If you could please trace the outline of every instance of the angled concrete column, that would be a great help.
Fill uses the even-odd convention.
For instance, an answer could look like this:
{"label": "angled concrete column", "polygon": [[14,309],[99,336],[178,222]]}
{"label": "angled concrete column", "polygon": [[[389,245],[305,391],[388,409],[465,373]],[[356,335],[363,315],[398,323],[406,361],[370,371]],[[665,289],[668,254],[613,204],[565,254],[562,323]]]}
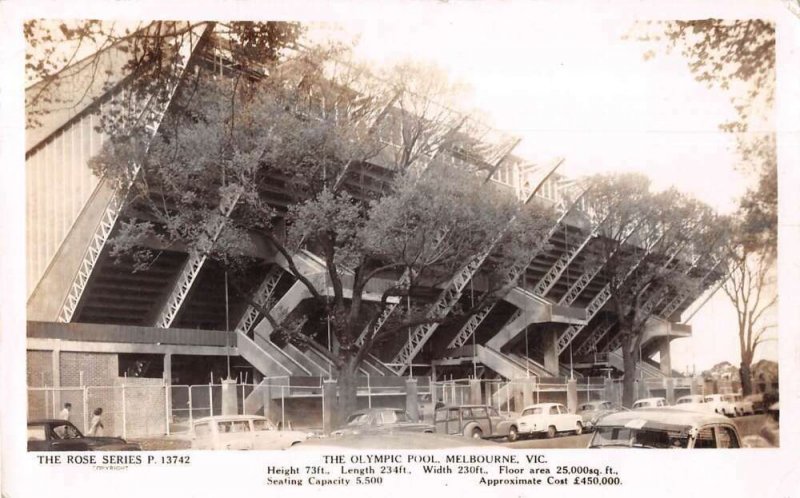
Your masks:
{"label": "angled concrete column", "polygon": [[663,338],[659,344],[660,362],[660,367],[661,373],[669,377],[672,376],[670,343],[669,338]]}
{"label": "angled concrete column", "polygon": [[675,393],[674,395],[675,380],[672,378],[665,378],[666,397],[667,403],[672,406],[675,402]]}
{"label": "angled concrete column", "polygon": [[221,382],[222,400],[222,415],[234,415],[238,414],[238,400],[236,386],[236,381],[233,379],[226,379]]}
{"label": "angled concrete column", "polygon": [[323,407],[323,434],[328,435],[333,431],[336,426],[336,422],[334,419],[336,399],[336,381],[332,380],[325,380],[323,383],[322,393]]}
{"label": "angled concrete column", "polygon": [[419,404],[417,395],[418,391],[417,380],[413,378],[410,378],[405,381],[406,387],[406,410],[411,420],[416,421],[420,419],[419,414]]}
{"label": "angled concrete column", "polygon": [[548,330],[543,333],[544,353],[544,368],[553,375],[557,376],[559,372],[558,349],[558,341],[559,333],[555,330]]}
{"label": "angled concrete column", "polygon": [[534,404],[533,397],[533,388],[534,384],[533,381],[527,380],[522,382],[524,391],[523,392],[523,407],[529,406]]}
{"label": "angled concrete column", "polygon": [[578,400],[577,386],[577,382],[574,378],[567,381],[567,408],[569,412],[573,414],[577,412]]}
{"label": "angled concrete column", "polygon": [[470,404],[482,404],[481,381],[478,379],[472,379],[468,382],[470,382]]}
{"label": "angled concrete column", "polygon": [[514,383],[512,389],[513,395],[514,411],[521,412],[525,405],[525,386],[523,382],[518,381]]}

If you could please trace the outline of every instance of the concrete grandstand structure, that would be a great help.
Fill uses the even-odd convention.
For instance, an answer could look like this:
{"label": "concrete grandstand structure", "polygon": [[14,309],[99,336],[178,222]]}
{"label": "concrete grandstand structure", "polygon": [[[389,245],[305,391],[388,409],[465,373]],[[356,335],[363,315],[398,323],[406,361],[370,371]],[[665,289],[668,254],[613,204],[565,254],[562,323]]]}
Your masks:
{"label": "concrete grandstand structure", "polygon": [[[278,345],[271,338],[271,327],[246,300],[232,295],[228,307],[232,332],[226,332],[226,310],[222,269],[204,255],[172,248],[161,251],[157,261],[142,272],[114,261],[107,245],[120,224],[137,208],[120,189],[93,175],[87,163],[107,139],[95,125],[129,82],[113,46],[94,60],[104,68],[102,82],[87,75],[96,69],[80,62],[64,70],[48,91],[62,95],[57,109],[36,109],[40,123],[26,134],[28,329],[28,385],[68,386],[88,382],[111,386],[122,376],[162,377],[167,383],[200,384],[230,355],[235,368],[257,383],[284,377],[289,385],[330,376],[335,370],[319,349],[326,347],[321,339],[303,350],[290,343]],[[501,301],[462,322],[445,326],[422,325],[383,344],[366,358],[359,371],[365,376],[389,386],[409,375],[430,379],[472,376],[485,379],[549,379],[570,376],[617,376],[623,372],[615,314],[606,306],[611,295],[600,264],[592,256],[596,241],[604,236],[604,221],[586,210],[580,193],[568,179],[550,174],[535,195],[555,206],[560,216],[549,232],[547,248],[515,271],[516,287]],[[642,343],[641,376],[656,378],[671,377],[670,340],[691,335],[691,327],[680,320],[701,295],[721,277],[710,254],[682,260],[670,254],[649,255],[680,266],[695,284],[681,291],[653,289],[646,304],[654,312]],[[248,287],[255,301],[283,312],[281,318],[301,314],[309,292],[286,270],[286,262],[265,244],[253,255]],[[456,148],[440,151],[433,161],[484,161],[492,180],[523,201],[550,166],[536,167],[512,152],[518,141],[502,135],[486,146],[492,152],[481,158],[464,157]],[[168,92],[175,93],[184,75],[225,65],[218,37],[203,26],[182,36],[183,63]],[[447,315],[460,300],[471,299],[467,287],[480,273],[480,259],[442,288],[431,288],[428,305]],[[391,181],[392,173],[379,159],[350,169],[341,184],[357,197],[359,192]],[[144,101],[136,111],[151,137],[159,133],[159,126],[169,110],[169,103]],[[312,280],[325,273],[325,261],[305,249],[294,258],[305,276]],[[275,206],[286,206],[288,200],[277,177],[268,195]],[[242,402],[246,411],[260,411],[265,400],[255,389]],[[235,202],[221,207],[226,216],[236,216]],[[640,243],[633,229],[628,243],[632,251]],[[324,337],[323,331],[311,332],[311,337]]]}

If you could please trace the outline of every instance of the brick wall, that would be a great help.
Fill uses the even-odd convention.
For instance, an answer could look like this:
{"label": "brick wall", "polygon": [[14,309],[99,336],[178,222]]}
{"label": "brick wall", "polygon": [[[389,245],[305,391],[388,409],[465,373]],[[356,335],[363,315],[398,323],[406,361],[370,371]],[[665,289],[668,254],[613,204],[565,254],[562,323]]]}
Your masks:
{"label": "brick wall", "polygon": [[80,386],[80,373],[83,372],[83,384],[89,386],[112,386],[118,375],[118,359],[117,354],[76,352],[62,352],[60,356],[61,386]]}
{"label": "brick wall", "polygon": [[[45,351],[27,351],[27,385],[30,387],[52,386],[53,382],[52,367],[52,359],[51,352]],[[52,416],[54,399],[47,392],[38,390],[28,390],[28,419],[44,418]]]}

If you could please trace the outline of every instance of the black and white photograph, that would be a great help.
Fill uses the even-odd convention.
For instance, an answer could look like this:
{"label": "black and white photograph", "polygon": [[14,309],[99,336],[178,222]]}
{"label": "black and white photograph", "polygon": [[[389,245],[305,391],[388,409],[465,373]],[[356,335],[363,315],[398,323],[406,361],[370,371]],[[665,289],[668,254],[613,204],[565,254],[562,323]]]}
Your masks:
{"label": "black and white photograph", "polygon": [[[19,65],[2,97],[20,119],[3,124],[6,202],[2,272],[10,272],[3,311],[3,379],[17,378],[20,391],[3,403],[19,414],[3,419],[3,439],[22,452],[0,460],[5,481],[23,459],[28,477],[45,472],[68,484],[72,470],[82,472],[84,496],[105,495],[118,483],[157,480],[201,496],[220,490],[206,470],[242,461],[259,472],[243,479],[249,492],[397,495],[405,485],[478,494],[626,493],[656,482],[655,496],[692,489],[663,473],[678,453],[634,450],[738,450],[680,452],[691,479],[734,496],[790,496],[798,474],[769,479],[798,465],[790,450],[792,411],[781,428],[780,411],[797,403],[793,294],[778,291],[797,279],[795,191],[798,138],[796,68],[783,72],[787,52],[797,61],[800,3],[751,1],[742,11],[687,10],[606,12],[589,2],[480,2],[346,3],[279,9],[195,11],[187,4],[149,13],[141,9],[19,9],[2,4],[19,39],[5,49]],[[706,457],[743,475],[722,484],[699,468]],[[784,464],[761,472],[780,456]]]}

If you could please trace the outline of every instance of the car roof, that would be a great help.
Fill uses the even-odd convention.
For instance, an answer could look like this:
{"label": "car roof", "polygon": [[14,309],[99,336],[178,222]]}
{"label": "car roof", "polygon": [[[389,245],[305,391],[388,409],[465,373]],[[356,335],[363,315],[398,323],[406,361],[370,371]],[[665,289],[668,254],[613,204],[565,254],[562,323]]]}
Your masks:
{"label": "car roof", "polygon": [[220,415],[216,416],[212,416],[206,417],[200,419],[194,420],[194,424],[206,422],[219,421],[253,420],[267,420],[266,417],[255,415]]}
{"label": "car roof", "polygon": [[688,399],[704,399],[704,397],[703,395],[695,394],[693,395],[687,395],[677,398],[677,400]]}
{"label": "car roof", "polygon": [[719,424],[732,425],[726,417],[720,415],[708,413],[674,409],[674,407],[633,411],[618,412],[607,416],[597,422],[597,427],[614,426],[624,426],[631,423],[640,428],[682,430],[709,424]]}
{"label": "car roof", "polygon": [[646,402],[654,401],[665,400],[665,398],[661,397],[651,397],[649,398],[643,398],[635,401],[635,403]]}
{"label": "car roof", "polygon": [[436,410],[446,409],[450,409],[473,408],[485,408],[490,407],[490,405],[480,404],[471,404],[467,405],[448,405],[441,407],[440,407]]}
{"label": "car roof", "polygon": [[29,420],[26,425],[38,425],[43,424],[41,425],[52,424],[57,424],[72,423],[67,420],[61,419],[37,419],[33,420]]}
{"label": "car roof", "polygon": [[386,411],[401,411],[406,412],[405,408],[389,407],[376,407],[372,408],[357,410],[352,412],[350,416],[355,415],[359,415],[377,412]]}
{"label": "car roof", "polygon": [[549,403],[540,403],[532,405],[526,406],[524,410],[541,407],[541,408],[555,406],[563,406],[563,404],[561,403],[547,402]]}

